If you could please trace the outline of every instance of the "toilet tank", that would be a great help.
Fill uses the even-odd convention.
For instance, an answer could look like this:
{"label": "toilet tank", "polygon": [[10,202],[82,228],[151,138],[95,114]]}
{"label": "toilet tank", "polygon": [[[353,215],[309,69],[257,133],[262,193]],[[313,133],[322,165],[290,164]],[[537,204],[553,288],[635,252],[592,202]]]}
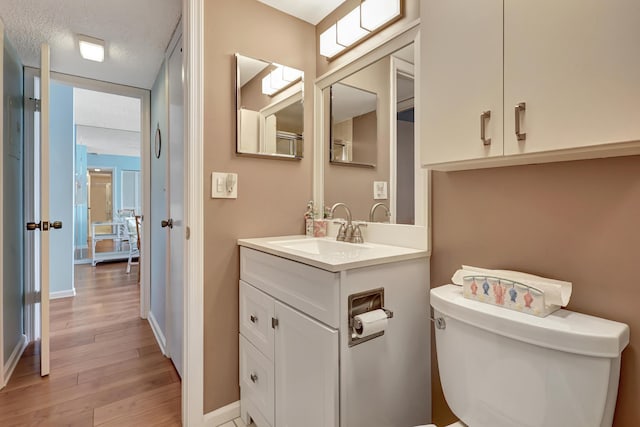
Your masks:
{"label": "toilet tank", "polygon": [[629,327],[625,324],[565,310],[560,310],[544,318],[537,317],[463,298],[461,286],[445,285],[431,290],[431,302],[436,320],[443,317],[444,323],[436,321],[435,335],[439,374],[447,403],[458,418],[471,427],[611,427],[617,395],[621,353],[629,341]]}

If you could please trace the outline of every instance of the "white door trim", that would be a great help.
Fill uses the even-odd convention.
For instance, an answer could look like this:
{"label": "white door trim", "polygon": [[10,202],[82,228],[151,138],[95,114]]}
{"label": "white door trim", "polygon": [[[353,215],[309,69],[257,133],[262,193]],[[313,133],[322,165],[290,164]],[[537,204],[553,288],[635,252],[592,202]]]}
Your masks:
{"label": "white door trim", "polygon": [[[97,91],[140,99],[141,105],[141,114],[140,118],[141,132],[141,166],[143,178],[143,218],[150,218],[150,101],[150,91],[148,90],[101,81],[65,74],[51,72],[51,79],[55,81],[68,84],[74,87]],[[150,303],[150,267],[149,262],[145,262],[146,256],[150,251],[150,241],[146,237],[143,225],[141,240],[142,244],[141,253],[141,271],[140,281],[141,285],[140,300],[140,318],[147,319]]]}
{"label": "white door trim", "polygon": [[185,188],[185,217],[187,221],[187,232],[191,234],[185,245],[185,262],[184,311],[183,358],[182,421],[184,426],[199,427],[204,426],[204,358],[203,351],[204,329],[204,215],[203,208],[204,196],[203,151],[204,49],[204,0],[183,0],[184,45],[186,49],[183,58],[185,77],[185,146],[187,153],[185,160],[186,171]]}
{"label": "white door trim", "polygon": [[[4,44],[4,24],[0,19],[0,98],[3,102],[0,102],[0,142],[3,142],[0,146],[0,172],[4,170],[4,130],[3,126],[4,122]],[[3,286],[3,262],[4,258],[3,247],[4,238],[3,227],[0,227],[0,313],[3,313],[4,305],[3,297],[4,293]],[[0,315],[0,365],[4,365],[4,334],[3,315]],[[4,206],[4,199],[3,188],[4,182],[2,173],[0,173],[0,224],[4,224],[3,218]],[[4,387],[4,369],[0,369],[0,388]]]}

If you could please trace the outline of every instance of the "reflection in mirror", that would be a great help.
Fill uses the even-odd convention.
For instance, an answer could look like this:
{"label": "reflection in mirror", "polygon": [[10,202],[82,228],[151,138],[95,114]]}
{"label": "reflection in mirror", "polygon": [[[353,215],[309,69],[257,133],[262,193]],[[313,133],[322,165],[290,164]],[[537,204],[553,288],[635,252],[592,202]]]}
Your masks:
{"label": "reflection in mirror", "polygon": [[[331,121],[325,120],[325,144],[330,155],[324,164],[324,202],[327,207],[337,202],[345,202],[352,211],[354,219],[375,222],[388,222],[402,224],[416,224],[416,208],[422,204],[416,202],[417,184],[422,177],[422,170],[416,166],[414,122],[414,47],[412,43],[398,51],[375,62],[324,89],[323,104],[326,117],[333,116]],[[372,134],[366,155],[356,148],[355,138],[350,139],[352,145],[345,150],[339,143],[346,139],[343,134],[355,136],[356,119],[352,120],[352,129],[345,131],[339,126],[349,114],[340,115],[341,108],[346,104],[363,104],[368,95],[370,105],[375,94],[376,109],[358,114],[357,110],[350,117],[361,117],[372,113],[374,120],[366,124],[366,130]],[[371,167],[344,167],[348,164],[358,166],[366,164]],[[337,98],[343,91],[345,99]]]}
{"label": "reflection in mirror", "polygon": [[331,86],[331,137],[330,158],[331,162],[375,167],[376,157],[377,129],[377,97],[376,93],[357,87],[348,85],[344,83],[337,83]]}
{"label": "reflection in mirror", "polygon": [[236,54],[236,81],[237,139],[236,149],[238,153],[272,157],[300,159],[303,155],[304,114],[303,105],[303,72],[293,68]]}

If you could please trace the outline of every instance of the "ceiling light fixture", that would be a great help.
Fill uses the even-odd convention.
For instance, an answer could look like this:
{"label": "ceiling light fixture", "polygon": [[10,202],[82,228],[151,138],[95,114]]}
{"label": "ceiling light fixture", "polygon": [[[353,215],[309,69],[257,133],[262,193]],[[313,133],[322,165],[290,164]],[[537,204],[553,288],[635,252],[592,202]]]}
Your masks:
{"label": "ceiling light fixture", "polygon": [[344,16],[326,30],[320,36],[320,54],[326,58],[331,59],[349,49],[402,16],[401,0],[362,0],[359,5]]}
{"label": "ceiling light fixture", "polygon": [[91,37],[84,35],[78,35],[78,40],[80,53],[83,58],[89,60],[97,62],[103,62],[105,54],[105,44],[104,40],[99,39]]}

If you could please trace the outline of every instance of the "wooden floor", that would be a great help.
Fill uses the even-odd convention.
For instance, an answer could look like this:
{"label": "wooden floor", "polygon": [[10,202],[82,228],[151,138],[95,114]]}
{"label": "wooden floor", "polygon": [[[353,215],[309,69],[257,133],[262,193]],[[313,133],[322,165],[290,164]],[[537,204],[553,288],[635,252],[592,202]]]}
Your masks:
{"label": "wooden floor", "polygon": [[147,321],[139,318],[139,287],[137,283],[137,270],[133,268],[129,275],[125,274],[126,263],[79,265],[75,267],[77,297],[51,301],[51,374],[43,379],[39,374],[39,346],[30,345],[21,359],[9,383],[0,393],[0,426],[136,426],[180,426],[181,390],[180,380],[170,360],[162,355]]}

